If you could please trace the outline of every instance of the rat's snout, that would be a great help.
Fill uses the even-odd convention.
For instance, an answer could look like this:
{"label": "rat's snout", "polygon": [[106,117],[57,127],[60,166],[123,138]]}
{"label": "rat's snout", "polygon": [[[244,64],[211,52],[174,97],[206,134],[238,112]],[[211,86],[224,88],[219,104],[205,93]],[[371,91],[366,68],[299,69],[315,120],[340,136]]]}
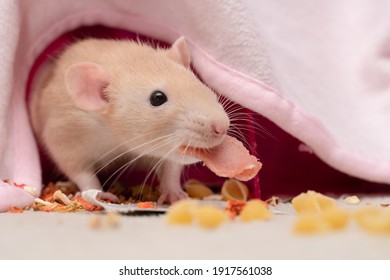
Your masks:
{"label": "rat's snout", "polygon": [[211,130],[214,136],[216,137],[220,137],[224,135],[226,135],[227,132],[229,127],[229,124],[227,123],[213,122],[211,125]]}

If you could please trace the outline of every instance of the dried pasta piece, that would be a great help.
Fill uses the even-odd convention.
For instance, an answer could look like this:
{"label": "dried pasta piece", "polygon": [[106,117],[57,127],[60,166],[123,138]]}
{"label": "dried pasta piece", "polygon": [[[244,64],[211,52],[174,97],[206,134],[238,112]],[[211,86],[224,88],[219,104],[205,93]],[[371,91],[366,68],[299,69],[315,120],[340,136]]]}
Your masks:
{"label": "dried pasta piece", "polygon": [[378,207],[369,206],[358,210],[355,214],[355,219],[358,225],[362,228],[368,231],[373,233],[386,234],[390,234],[390,213],[388,210]]}
{"label": "dried pasta piece", "polygon": [[47,206],[52,205],[52,203],[50,202],[45,201],[39,198],[35,198],[34,202],[37,204],[41,204]]}
{"label": "dried pasta piece", "polygon": [[184,185],[184,188],[188,194],[191,198],[204,199],[202,198],[207,197],[213,195],[213,191],[208,187],[197,180],[193,179],[189,179],[191,180],[186,181]]}
{"label": "dried pasta piece", "polygon": [[345,228],[348,222],[350,217],[348,212],[338,207],[334,199],[314,191],[309,191],[306,193],[302,193],[294,198],[293,197],[292,204],[298,215],[293,228],[295,233],[311,234],[312,233],[320,233],[332,230],[339,230]]}
{"label": "dried pasta piece", "polygon": [[293,226],[293,230],[295,233],[302,234],[309,234],[327,232],[325,231],[329,230],[329,225],[325,220],[320,218],[319,214],[313,213],[304,213],[306,214],[299,215],[296,220]]}
{"label": "dried pasta piece", "polygon": [[219,226],[224,222],[228,219],[227,218],[226,215],[224,211],[214,206],[211,206],[207,205],[205,206],[201,206],[194,210],[194,218],[198,221],[200,226],[204,228],[215,228]]}
{"label": "dried pasta piece", "polygon": [[223,185],[221,190],[221,194],[224,200],[248,201],[249,190],[247,186],[243,183],[239,181],[234,179],[229,179],[231,180],[226,180]]}
{"label": "dried pasta piece", "polygon": [[188,199],[184,199],[186,200],[181,200],[171,205],[166,215],[166,220],[168,224],[177,225],[183,225],[192,223],[194,218],[193,213],[197,206],[197,205],[196,201]]}
{"label": "dried pasta piece", "polygon": [[328,209],[322,213],[320,218],[325,220],[325,221],[332,229],[337,230],[344,229],[348,223],[350,216],[348,212],[338,207],[333,207],[329,209]]}
{"label": "dried pasta piece", "polygon": [[292,204],[295,210],[298,214],[311,213],[320,213],[326,210],[335,206],[337,202],[332,198],[316,192],[314,191],[307,191],[307,193],[302,193],[292,199]]}
{"label": "dried pasta piece", "polygon": [[265,202],[261,200],[257,199],[253,199],[253,200],[248,201],[244,207],[243,208],[240,214],[240,220],[244,222],[257,221],[261,221],[270,219],[272,216],[271,212],[268,209]]}
{"label": "dried pasta piece", "polygon": [[71,200],[63,193],[62,192],[61,190],[57,190],[53,195],[53,199],[58,202],[62,204],[67,205],[67,206],[72,204]]}

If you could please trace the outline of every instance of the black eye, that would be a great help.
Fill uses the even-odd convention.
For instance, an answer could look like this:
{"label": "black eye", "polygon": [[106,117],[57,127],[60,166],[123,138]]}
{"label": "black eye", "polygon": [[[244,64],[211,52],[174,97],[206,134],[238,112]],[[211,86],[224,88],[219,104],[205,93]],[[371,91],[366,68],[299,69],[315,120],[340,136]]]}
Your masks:
{"label": "black eye", "polygon": [[151,105],[155,106],[159,106],[167,102],[167,98],[165,94],[163,92],[159,91],[155,91],[151,94],[150,99],[150,101]]}

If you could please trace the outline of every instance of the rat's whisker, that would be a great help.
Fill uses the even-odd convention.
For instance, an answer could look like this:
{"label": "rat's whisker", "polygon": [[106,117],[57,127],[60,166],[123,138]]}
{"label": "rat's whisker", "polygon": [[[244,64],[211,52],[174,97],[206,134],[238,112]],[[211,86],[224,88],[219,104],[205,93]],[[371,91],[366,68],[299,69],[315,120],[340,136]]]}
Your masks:
{"label": "rat's whisker", "polygon": [[225,103],[227,104],[223,106],[225,111],[228,115],[238,110],[241,110],[242,108],[238,106],[238,105],[233,102],[227,102],[229,103]]}
{"label": "rat's whisker", "polygon": [[147,145],[149,145],[160,140],[168,138],[172,135],[170,134],[171,135],[166,135],[152,140],[148,142],[146,142],[131,149],[125,151],[114,157],[107,162],[103,164],[98,168],[95,171],[91,176],[90,182],[99,172],[100,172],[109,165],[121,157],[129,154],[137,149],[141,148]]}
{"label": "rat's whisker", "polygon": [[237,108],[233,107],[228,111],[226,111],[227,114],[229,118],[231,118],[238,114],[249,116],[250,116],[250,114],[245,112],[242,112],[242,108]]}
{"label": "rat's whisker", "polygon": [[[104,153],[85,169],[89,169],[91,168],[98,162],[106,157],[110,154],[113,153],[120,148],[127,144],[129,144],[134,141],[140,139],[141,139],[147,136],[148,135],[138,135],[138,136],[131,139],[129,139],[118,144],[118,145]],[[100,168],[100,166],[96,167],[99,168]],[[152,134],[151,132],[150,134]]]}
{"label": "rat's whisker", "polygon": [[119,172],[124,169],[125,169],[135,162],[139,159],[143,157],[148,155],[155,150],[162,147],[163,146],[168,144],[171,142],[170,139],[164,139],[169,141],[161,143],[158,143],[150,148],[148,150],[132,159],[130,161],[123,165],[119,168],[112,174],[109,176],[102,186],[104,188],[108,181]]}
{"label": "rat's whisker", "polygon": [[148,142],[143,143],[129,150],[127,150],[121,153],[110,160],[106,163],[102,165],[96,170],[94,175],[96,175],[110,164],[121,157],[130,153],[138,149],[151,144],[158,141],[168,138],[173,134],[168,134],[170,135],[165,135],[161,137],[157,138],[154,139]]}
{"label": "rat's whisker", "polygon": [[170,150],[154,164],[154,167],[150,169],[145,177],[143,184],[144,185],[145,185],[147,180],[148,180],[152,173],[153,174],[154,174],[152,181],[153,181],[155,177],[157,172],[154,172],[158,169],[162,166],[162,165],[173,152],[179,148],[181,144],[179,142],[179,144],[175,146]]}
{"label": "rat's whisker", "polygon": [[[144,187],[145,187],[148,180],[152,173],[153,175],[151,182],[152,185],[158,172],[157,170],[158,170],[171,154],[181,146],[181,143],[180,143],[175,146],[162,157],[155,163],[153,167],[148,169],[148,172],[145,177],[139,194],[139,200],[141,197],[142,191]],[[174,136],[168,144],[178,142],[177,139],[176,140]],[[155,161],[151,161],[151,165],[153,162]]]}
{"label": "rat's whisker", "polygon": [[253,119],[251,118],[237,117],[235,117],[231,119],[231,123],[232,123],[237,126],[243,127],[246,126],[249,130],[252,129],[260,133],[257,135],[264,137],[264,135],[265,135],[275,140],[277,140],[278,139],[274,136],[268,131]]}
{"label": "rat's whisker", "polygon": [[[234,126],[242,131],[248,132],[249,133],[253,133],[257,136],[265,139],[264,134],[266,134],[264,130],[256,126],[249,126],[245,124],[235,124]],[[276,139],[274,138],[271,134],[271,138],[272,138]]]}
{"label": "rat's whisker", "polygon": [[218,98],[218,102],[221,103],[221,104],[224,108],[228,106],[230,106],[230,104],[234,104],[233,101],[232,101],[226,97],[220,94],[217,94]]}
{"label": "rat's whisker", "polygon": [[229,130],[227,134],[240,140],[248,147],[250,147],[250,144],[244,135],[240,128],[238,128],[233,125],[229,128]]}

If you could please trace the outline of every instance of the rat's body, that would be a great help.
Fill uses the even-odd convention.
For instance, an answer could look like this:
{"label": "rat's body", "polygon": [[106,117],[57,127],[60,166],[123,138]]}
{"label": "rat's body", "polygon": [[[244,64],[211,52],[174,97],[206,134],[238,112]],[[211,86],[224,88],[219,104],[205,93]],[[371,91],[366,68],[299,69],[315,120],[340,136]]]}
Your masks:
{"label": "rat's body", "polygon": [[221,143],[229,126],[229,119],[212,91],[202,84],[189,69],[189,56],[184,39],[180,37],[169,50],[156,49],[135,42],[89,39],[74,44],[68,48],[49,69],[45,77],[37,81],[30,105],[31,118],[35,134],[60,169],[83,190],[92,189],[101,189],[101,185],[96,175],[100,167],[117,158],[129,160],[143,158],[152,160],[159,166],[158,173],[161,195],[159,202],[171,202],[187,196],[181,189],[180,180],[182,166],[197,162],[194,158],[181,155],[177,152],[180,146],[210,148]]}

